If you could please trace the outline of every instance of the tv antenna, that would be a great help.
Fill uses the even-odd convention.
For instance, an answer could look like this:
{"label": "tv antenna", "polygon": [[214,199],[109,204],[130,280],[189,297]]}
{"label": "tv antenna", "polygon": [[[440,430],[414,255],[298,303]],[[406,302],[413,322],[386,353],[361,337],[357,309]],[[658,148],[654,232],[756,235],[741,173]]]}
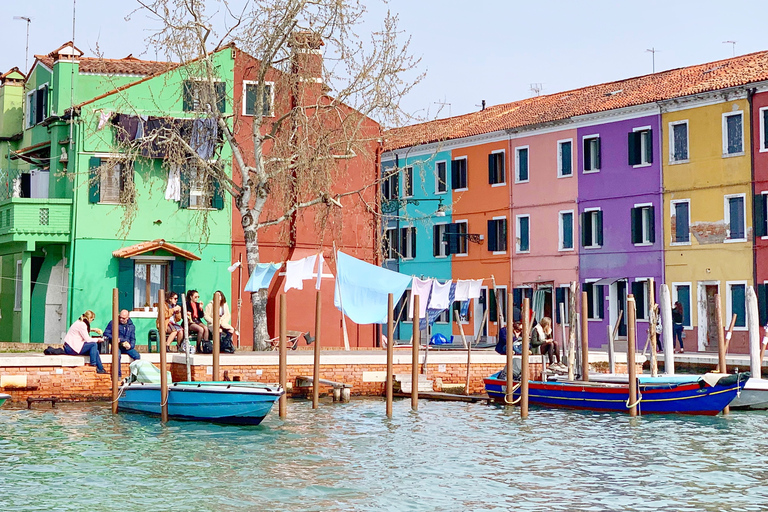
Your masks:
{"label": "tv antenna", "polygon": [[29,35],[30,25],[32,20],[30,17],[20,16],[14,16],[13,19],[16,20],[21,20],[26,22],[26,38],[25,61],[25,74],[29,73],[28,64],[29,39]]}
{"label": "tv antenna", "polygon": [[655,73],[655,53],[659,52],[660,50],[655,49],[655,47],[651,47],[653,48],[647,49],[644,51],[652,53],[652,73]]}
{"label": "tv antenna", "polygon": [[447,106],[449,111],[448,116],[449,117],[451,117],[451,103],[446,101],[446,100],[445,96],[442,101],[438,101],[434,102],[433,103],[440,106],[438,113],[441,111]]}
{"label": "tv antenna", "polygon": [[727,41],[723,41],[723,44],[731,44],[732,46],[732,56],[735,57],[735,48],[737,41],[729,40]]}
{"label": "tv antenna", "polygon": [[543,89],[543,83],[530,83],[530,90],[534,95],[535,96],[540,96],[541,93]]}

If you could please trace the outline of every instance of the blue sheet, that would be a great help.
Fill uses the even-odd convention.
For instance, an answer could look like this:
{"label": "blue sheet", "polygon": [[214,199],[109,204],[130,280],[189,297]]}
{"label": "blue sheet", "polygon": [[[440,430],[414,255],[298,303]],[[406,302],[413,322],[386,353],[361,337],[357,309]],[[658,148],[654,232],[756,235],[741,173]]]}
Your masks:
{"label": "blue sheet", "polygon": [[411,283],[411,277],[379,267],[355,258],[338,250],[337,255],[337,272],[334,305],[354,322],[360,324],[386,323],[387,319],[388,293],[393,294],[395,304]]}
{"label": "blue sheet", "polygon": [[264,289],[269,288],[270,283],[278,269],[282,266],[282,263],[258,263],[250,277],[245,287],[245,291],[254,292]]}

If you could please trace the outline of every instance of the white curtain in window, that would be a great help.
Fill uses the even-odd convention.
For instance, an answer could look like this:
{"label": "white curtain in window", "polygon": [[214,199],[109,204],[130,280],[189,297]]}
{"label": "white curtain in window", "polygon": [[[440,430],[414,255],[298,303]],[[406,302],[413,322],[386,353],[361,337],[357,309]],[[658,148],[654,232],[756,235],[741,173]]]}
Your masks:
{"label": "white curtain in window", "polygon": [[536,320],[539,321],[543,318],[544,314],[544,308],[545,304],[546,294],[544,289],[536,289],[533,294],[532,307]]}
{"label": "white curtain in window", "polygon": [[140,264],[136,264],[135,267],[134,290],[134,308],[142,308],[147,305],[146,290],[146,265]]}

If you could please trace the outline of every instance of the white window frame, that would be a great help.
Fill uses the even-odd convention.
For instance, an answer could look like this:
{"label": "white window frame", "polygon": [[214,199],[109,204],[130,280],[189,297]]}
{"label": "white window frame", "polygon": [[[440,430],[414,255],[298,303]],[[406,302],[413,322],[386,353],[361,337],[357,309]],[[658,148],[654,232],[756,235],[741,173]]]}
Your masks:
{"label": "white window frame", "polygon": [[[576,235],[575,224],[575,212],[572,208],[571,210],[563,210],[558,212],[558,250],[562,252],[571,252],[575,251],[576,242],[578,238]],[[563,214],[571,214],[571,238],[572,247],[568,248],[564,248],[564,227]]]}
{"label": "white window frame", "polygon": [[[724,217],[727,228],[726,229],[726,238],[723,243],[745,242],[748,240],[747,229],[747,212],[746,193],[741,193],[739,194],[729,194],[724,196]],[[745,237],[736,239],[731,238],[730,219],[730,215],[729,200],[732,198],[741,198],[743,203],[744,212],[743,213],[743,230]]]}
{"label": "white window frame", "polygon": [[[246,113],[247,99],[247,85],[258,85],[260,81],[248,80],[243,80],[242,85],[242,115],[246,117],[255,117],[255,113],[251,114]],[[270,97],[269,114],[261,117],[275,117],[274,106],[274,82],[270,81],[265,81],[264,84],[270,87]]]}
{"label": "white window frame", "polygon": [[[745,136],[744,113],[742,109],[737,111],[728,112],[722,114],[722,140],[723,158],[738,156],[743,156],[745,153]],[[741,132],[741,151],[734,153],[728,153],[728,143],[727,122],[727,118],[740,115],[742,128]]]}
{"label": "white window frame", "polygon": [[25,119],[25,129],[29,129],[36,125],[30,122],[30,110],[31,98],[37,91],[37,89],[34,89],[25,94],[25,109],[24,113]]}
{"label": "white window frame", "polygon": [[[679,287],[687,286],[689,290],[689,302],[687,305],[689,314],[690,325],[683,324],[684,330],[693,330],[693,311],[692,307],[693,303],[694,290],[691,282],[673,282],[672,285],[673,298],[672,301],[672,306],[674,306],[674,303],[680,300],[678,292]],[[683,304],[684,308],[686,305]]]}
{"label": "white window frame", "polygon": [[[652,162],[645,161],[647,153],[646,149],[644,145],[646,137],[641,135],[640,142],[641,163],[631,166],[634,168],[639,168],[651,166]],[[649,126],[645,126],[633,128],[633,133],[639,132],[643,132],[647,131],[649,134],[648,139],[652,146],[652,126],[648,125]]]}
{"label": "white window frame", "polygon": [[[515,147],[515,184],[524,183],[528,183],[530,180],[530,146],[528,145],[521,146]],[[524,180],[520,179],[520,150],[526,150],[527,160],[527,167],[528,177]]]}
{"label": "white window frame", "polygon": [[[649,286],[650,278],[646,277],[639,277],[632,280],[635,282],[644,282],[644,292],[643,296],[644,302],[642,306],[644,306],[639,310],[643,311],[645,316],[642,318],[637,317],[636,320],[638,322],[642,322],[649,323],[649,308],[650,310],[649,301]],[[632,291],[630,286],[628,293]]]}
{"label": "white window frame", "polygon": [[[435,162],[434,171],[435,169],[435,195],[442,195],[448,193],[448,179],[449,179],[447,167],[448,162],[444,160],[440,160]],[[445,180],[443,184],[445,190],[441,191],[439,190],[440,178],[439,180],[438,165],[443,164],[445,171]]]}
{"label": "white window frame", "polygon": [[[574,146],[573,137],[568,139],[558,140],[557,143],[557,178],[570,178],[574,176]],[[566,143],[571,143],[571,173],[567,175],[562,173],[563,169],[562,164],[562,153],[561,146]]]}
{"label": "white window frame", "polygon": [[[642,229],[641,238],[641,242],[632,244],[635,246],[651,246],[655,243],[650,241],[650,230],[646,230],[646,221],[645,217],[647,211],[650,216],[650,212],[653,207],[653,203],[640,203],[638,204],[634,204],[633,208],[639,208],[641,216],[641,225]],[[651,218],[651,222],[655,224],[655,218]],[[639,165],[634,167],[640,167]]]}
{"label": "white window frame", "polygon": [[[398,258],[398,252],[392,249],[392,243],[393,237],[387,237],[387,233],[392,232],[394,233],[394,240],[398,240],[399,234],[399,229],[396,227],[386,227],[385,230],[385,240],[388,238],[389,242],[385,256],[385,261],[396,261]],[[390,256],[394,255],[394,257]]]}
{"label": "white window frame", "polygon": [[[432,226],[442,226],[442,233],[440,233],[440,239],[439,243],[440,249],[440,254],[432,256],[436,259],[443,259],[449,256],[446,252],[447,248],[447,243],[442,240],[443,236],[445,232],[445,226],[448,225],[448,222],[435,222]],[[433,237],[434,235],[434,227],[433,229]]]}
{"label": "white window frame", "polygon": [[[692,238],[690,230],[691,226],[691,203],[690,199],[681,199],[677,200],[670,200],[670,246],[689,246],[692,244],[691,239]],[[676,242],[675,240],[676,226],[672,226],[671,219],[673,212],[676,219],[676,205],[682,203],[688,203],[688,216],[687,220],[688,228],[688,242]]]}
{"label": "white window frame", "polygon": [[[500,251],[492,251],[492,255],[503,255],[507,254],[506,248],[509,244],[509,222],[506,216],[494,216],[491,220],[495,221],[499,221],[501,220],[506,221],[506,228],[507,234],[504,246],[506,250]],[[497,243],[498,241],[498,235],[497,237]]]}
{"label": "white window frame", "polygon": [[768,128],[765,117],[765,113],[768,112],[768,106],[759,108],[759,117],[760,137],[760,141],[759,152],[768,152],[768,145],[766,145],[766,132],[768,132]]}
{"label": "white window frame", "polygon": [[23,304],[23,263],[20,259],[16,261],[15,282],[14,293],[14,311],[21,311]]}
{"label": "white window frame", "polygon": [[410,303],[412,299],[412,288],[408,288],[405,292],[406,299],[404,305],[403,304],[405,314],[402,323],[413,323],[413,317],[409,316],[410,308]]}
{"label": "white window frame", "polygon": [[[668,123],[669,139],[669,165],[688,163],[690,160],[690,133],[689,120],[683,120],[673,121]],[[679,160],[675,159],[674,150],[675,145],[674,134],[674,127],[680,125],[686,125],[686,152],[687,158]]]}
{"label": "white window frame", "polygon": [[[600,140],[600,134],[593,134],[587,135],[582,136],[582,148],[584,151],[584,145],[587,139],[596,139]],[[599,168],[594,168],[589,170],[583,169],[581,173],[586,174],[599,173],[601,169]],[[583,166],[583,157],[581,162],[580,162]]]}
{"label": "white window frame", "polygon": [[491,184],[491,187],[499,187],[506,186],[507,182],[506,177],[507,177],[506,172],[507,159],[506,158],[506,150],[502,149],[503,150],[497,150],[491,151],[492,155],[502,154],[503,155],[502,159],[503,163],[501,171],[502,181],[497,183]]}
{"label": "white window frame", "polygon": [[453,192],[460,192],[467,191],[469,182],[468,177],[468,156],[458,156],[460,157],[453,158],[452,161],[464,160],[465,177],[466,187],[453,189],[452,188]]}
{"label": "white window frame", "polygon": [[[527,254],[531,252],[531,225],[530,214],[522,214],[520,215],[516,215],[515,232],[515,252],[518,254]],[[521,250],[520,237],[520,221],[523,217],[528,219],[528,250]]]}
{"label": "white window frame", "polygon": [[[744,280],[738,280],[734,281],[726,281],[726,319],[728,319],[729,324],[733,314],[732,292],[731,287],[734,285],[743,285],[745,292],[745,305],[744,310],[746,315],[747,308],[746,303],[746,290],[748,285],[748,281]],[[745,317],[745,327],[738,327],[734,326],[734,331],[747,331],[749,323]]]}
{"label": "white window frame", "polygon": [[[601,248],[602,245],[597,244],[597,238],[595,234],[596,230],[596,216],[590,215],[590,221],[592,225],[592,236],[591,245],[582,247],[585,249],[594,249]],[[582,213],[598,212],[603,210],[599,207],[591,207],[589,208],[585,208]],[[585,282],[589,282],[587,279]]]}
{"label": "white window frame", "polygon": [[[463,237],[464,239],[463,245],[467,252],[452,254],[452,256],[463,257],[467,257],[469,253],[469,243],[467,237]],[[454,223],[457,224],[465,224],[467,234],[469,232],[468,227],[468,220],[464,219],[465,220],[455,220]]]}
{"label": "white window frame", "polygon": [[[414,177],[413,166],[405,166],[402,173],[403,179],[402,194],[401,198],[409,198],[413,197],[415,188],[415,179]],[[407,193],[407,184],[410,179],[410,194]]]}
{"label": "white window frame", "polygon": [[[562,288],[566,290],[566,301],[564,307],[564,317],[560,319],[564,321],[562,325],[566,326],[570,326],[569,310],[570,298],[570,284],[561,284],[556,288]],[[556,297],[554,301],[556,309],[557,307],[557,302]],[[554,316],[556,317],[557,312]]]}

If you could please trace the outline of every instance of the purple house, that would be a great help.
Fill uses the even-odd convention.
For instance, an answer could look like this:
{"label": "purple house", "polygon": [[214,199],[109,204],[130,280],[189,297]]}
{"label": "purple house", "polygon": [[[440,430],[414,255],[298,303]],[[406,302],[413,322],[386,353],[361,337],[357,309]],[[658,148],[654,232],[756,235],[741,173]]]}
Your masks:
{"label": "purple house", "polygon": [[[627,294],[634,294],[637,304],[638,334],[637,344],[641,350],[645,343],[649,304],[648,279],[653,278],[656,284],[656,297],[664,276],[662,224],[662,190],[660,114],[652,114],[628,119],[625,113],[620,119],[578,128],[578,203],[580,234],[579,268],[582,290],[588,293],[589,345],[599,349],[607,345],[607,325],[615,326],[620,311],[625,311]],[[619,339],[626,337],[626,315],[622,314],[619,332]]]}

